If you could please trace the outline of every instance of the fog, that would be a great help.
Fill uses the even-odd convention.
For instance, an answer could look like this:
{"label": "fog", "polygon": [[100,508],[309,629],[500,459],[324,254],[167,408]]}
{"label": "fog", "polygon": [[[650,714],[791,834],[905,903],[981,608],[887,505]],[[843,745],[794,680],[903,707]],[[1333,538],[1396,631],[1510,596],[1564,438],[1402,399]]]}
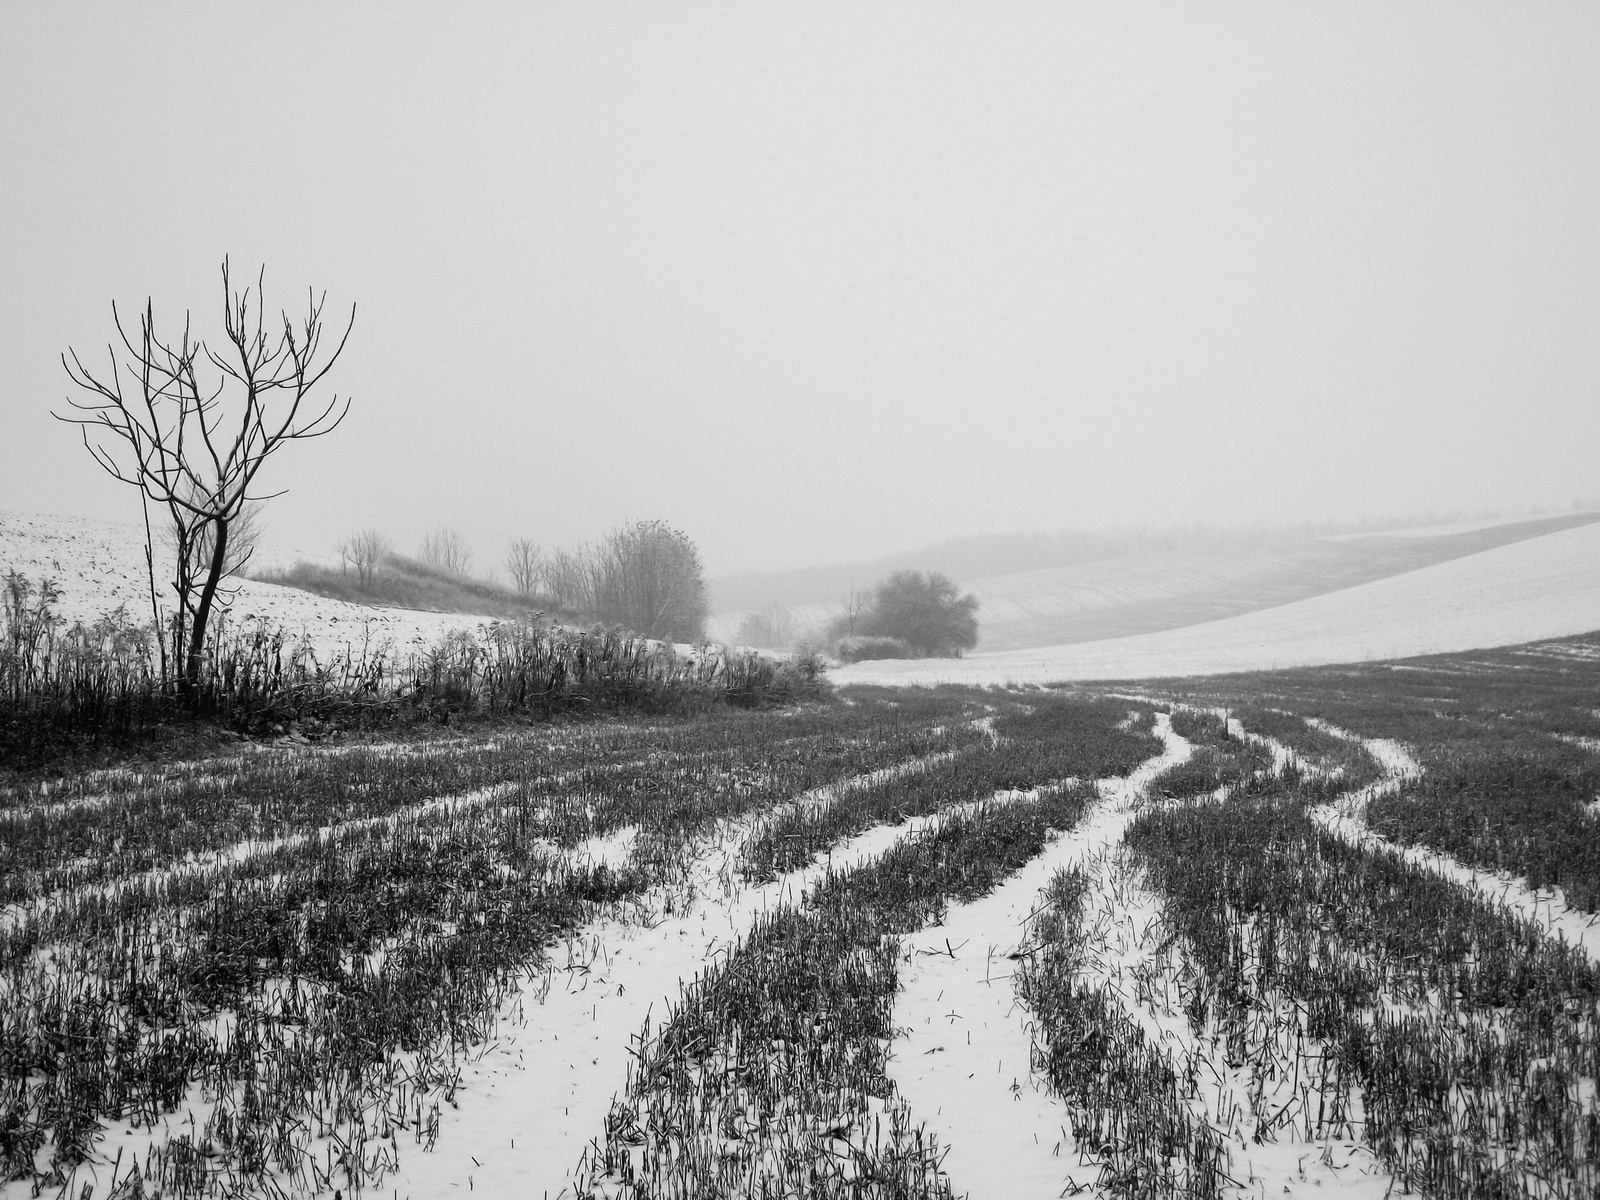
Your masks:
{"label": "fog", "polygon": [[133,492],[99,473],[70,428],[50,420],[69,394],[60,353],[105,354],[113,300],[210,333],[220,318],[222,255],[248,273],[266,264],[269,305],[300,308],[309,284],[358,312],[348,351],[326,383],[354,403],[336,433],[283,451],[264,472],[269,539],[317,550],[366,525],[410,548],[440,523],[466,531],[485,565],[516,535],[555,545],[595,537],[626,518],[663,517],[692,534],[714,574],[852,561],[981,532],[1556,506],[1594,492],[1600,387],[1600,10],[1589,4],[1129,4],[1105,4],[8,6],[0,42],[0,509],[136,518]]}

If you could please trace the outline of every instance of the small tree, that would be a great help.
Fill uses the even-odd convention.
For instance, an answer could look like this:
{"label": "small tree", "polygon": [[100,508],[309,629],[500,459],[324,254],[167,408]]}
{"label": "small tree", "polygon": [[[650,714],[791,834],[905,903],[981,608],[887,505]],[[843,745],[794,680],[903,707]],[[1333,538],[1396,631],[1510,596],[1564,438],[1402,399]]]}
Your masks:
{"label": "small tree", "polygon": [[958,656],[976,645],[978,600],[972,595],[961,595],[954,582],[938,572],[925,573],[907,570],[893,573],[875,589],[871,606],[859,621],[859,632],[863,635],[898,639],[919,653],[928,656]]}
{"label": "small tree", "polygon": [[701,641],[708,612],[702,567],[695,544],[682,532],[658,520],[635,522],[612,531],[590,554],[592,612],[601,620],[621,624],[645,636],[679,642]]}
{"label": "small tree", "polygon": [[425,537],[419,550],[422,560],[432,566],[455,575],[466,575],[469,571],[473,555],[469,544],[462,534],[451,528],[441,527]]}
{"label": "small tree", "polygon": [[[139,489],[146,513],[146,557],[158,625],[162,614],[156,598],[154,542],[149,523],[149,503],[166,508],[177,558],[172,586],[179,601],[171,629],[172,655],[182,663],[179,687],[192,695],[198,686],[209,618],[228,570],[235,532],[249,505],[270,497],[250,494],[265,460],[289,443],[327,434],[341,422],[349,408],[335,397],[319,407],[308,405],[308,396],[340,357],[353,325],[355,310],[332,353],[322,354],[324,297],[310,293],[305,318],[298,325],[283,311],[280,330],[264,323],[263,269],[254,288],[232,289],[228,259],[223,259],[224,346],[219,352],[191,336],[189,316],[177,341],[159,337],[150,300],[134,333],[126,328],[114,303],[113,316],[120,346],[108,345],[109,371],[97,376],[70,347],[62,359],[70,381],[90,395],[88,401],[67,400],[74,412],[56,417],[81,426],[86,449],[110,475]],[[163,675],[167,673],[167,646],[162,641]]]}
{"label": "small tree", "polygon": [[351,535],[340,542],[336,549],[345,567],[355,567],[362,587],[370,585],[376,573],[377,568],[393,549],[389,539],[374,529],[370,528]]}
{"label": "small tree", "polygon": [[543,562],[539,544],[528,538],[517,538],[510,542],[505,565],[515,590],[522,596],[531,596],[537,588],[543,568]]}
{"label": "small tree", "polygon": [[827,626],[827,635],[830,640],[856,636],[860,631],[859,626],[869,606],[869,596],[857,589],[853,581],[848,591],[841,599],[839,608]]}

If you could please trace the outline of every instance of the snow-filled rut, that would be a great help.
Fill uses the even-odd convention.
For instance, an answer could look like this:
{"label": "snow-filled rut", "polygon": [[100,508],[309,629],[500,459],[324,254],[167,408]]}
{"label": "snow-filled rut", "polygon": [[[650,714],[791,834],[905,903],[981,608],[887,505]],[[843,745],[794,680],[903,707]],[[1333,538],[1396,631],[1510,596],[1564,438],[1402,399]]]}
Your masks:
{"label": "snow-filled rut", "polygon": [[[441,1115],[436,1153],[401,1147],[399,1170],[384,1180],[384,1190],[400,1196],[429,1197],[465,1181],[473,1193],[491,1197],[572,1196],[572,1173],[587,1146],[601,1135],[613,1099],[623,1092],[642,1032],[666,1016],[686,985],[708,965],[732,952],[762,913],[799,902],[807,889],[830,871],[845,871],[873,861],[898,842],[918,835],[970,804],[890,825],[878,825],[838,845],[824,859],[763,885],[741,886],[737,870],[740,850],[772,813],[728,823],[691,856],[688,880],[587,929],[552,953],[544,969],[527,979],[507,1009],[499,1040],[466,1070],[451,1109]],[[1167,748],[1125,780],[1104,780],[1103,793],[1115,799],[1134,796],[1185,750],[1161,718]],[[881,771],[805,796],[798,803],[813,806],[886,775]],[[888,770],[896,774],[927,768],[932,760],[918,760]],[[1001,793],[982,803],[1004,803],[1029,793]]]}
{"label": "snow-filled rut", "polygon": [[737,857],[756,822],[730,822],[692,856],[687,885],[657,892],[566,940],[524,984],[506,1008],[500,1038],[463,1072],[463,1085],[440,1121],[437,1152],[429,1154],[402,1146],[399,1170],[384,1181],[384,1190],[422,1200],[466,1181],[475,1195],[512,1198],[571,1195],[570,1175],[590,1141],[600,1135],[613,1098],[624,1090],[638,1032],[666,1015],[687,984],[709,963],[732,951],[760,914],[799,901],[805,890],[828,872],[862,865],[941,818],[937,815],[872,828],[835,848],[825,859],[763,885],[742,887],[737,880]]}
{"label": "snow-filled rut", "polygon": [[925,1122],[947,1152],[942,1163],[956,1192],[974,1197],[1060,1196],[1065,1185],[1089,1186],[1099,1174],[1098,1165],[1079,1165],[1070,1133],[1064,1130],[1065,1110],[1031,1068],[1033,1049],[1027,1014],[1016,1002],[1012,979],[1026,921],[1039,903],[1039,893],[1058,870],[1081,864],[1119,842],[1141,796],[1158,774],[1188,758],[1191,745],[1172,731],[1168,715],[1158,714],[1156,727],[1166,746],[1127,778],[1100,781],[1101,802],[1093,812],[994,892],[971,904],[951,907],[944,922],[906,937],[894,1022],[905,1034],[896,1040],[888,1072],[917,1120]]}
{"label": "snow-filled rut", "polygon": [[1310,815],[1322,826],[1351,845],[1396,853],[1409,863],[1443,877],[1536,924],[1546,934],[1582,950],[1592,960],[1600,963],[1600,915],[1568,904],[1561,887],[1532,888],[1524,877],[1467,865],[1452,856],[1423,846],[1403,846],[1371,829],[1366,822],[1367,804],[1380,795],[1392,794],[1421,773],[1421,767],[1402,744],[1389,739],[1366,738],[1319,720],[1312,725],[1337,738],[1362,745],[1383,770],[1383,776],[1368,786],[1313,809]]}

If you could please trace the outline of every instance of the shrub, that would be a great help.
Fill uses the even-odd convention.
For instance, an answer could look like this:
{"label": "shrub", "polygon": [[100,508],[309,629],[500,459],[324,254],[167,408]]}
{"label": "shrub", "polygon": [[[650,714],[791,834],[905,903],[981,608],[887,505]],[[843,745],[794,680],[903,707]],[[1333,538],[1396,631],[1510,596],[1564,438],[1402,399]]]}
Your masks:
{"label": "shrub", "polygon": [[897,638],[880,636],[857,635],[844,637],[837,640],[834,647],[834,653],[843,662],[920,657],[907,643]]}
{"label": "shrub", "polygon": [[894,572],[875,589],[872,604],[859,623],[863,634],[875,637],[897,639],[907,644],[920,656],[959,656],[977,643],[976,596],[960,594],[954,581],[937,572],[925,573],[907,570]]}

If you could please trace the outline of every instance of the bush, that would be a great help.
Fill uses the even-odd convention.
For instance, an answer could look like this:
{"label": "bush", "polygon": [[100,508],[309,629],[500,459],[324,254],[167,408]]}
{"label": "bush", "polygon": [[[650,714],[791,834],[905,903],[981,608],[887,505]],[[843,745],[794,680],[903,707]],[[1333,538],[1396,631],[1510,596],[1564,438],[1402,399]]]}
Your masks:
{"label": "bush", "polygon": [[892,637],[857,635],[839,638],[834,645],[834,653],[843,662],[920,657],[906,642]]}
{"label": "bush", "polygon": [[977,643],[976,596],[960,594],[955,583],[938,572],[907,571],[897,571],[876,587],[871,606],[860,621],[861,632],[870,637],[897,639],[911,647],[914,656],[959,656]]}

